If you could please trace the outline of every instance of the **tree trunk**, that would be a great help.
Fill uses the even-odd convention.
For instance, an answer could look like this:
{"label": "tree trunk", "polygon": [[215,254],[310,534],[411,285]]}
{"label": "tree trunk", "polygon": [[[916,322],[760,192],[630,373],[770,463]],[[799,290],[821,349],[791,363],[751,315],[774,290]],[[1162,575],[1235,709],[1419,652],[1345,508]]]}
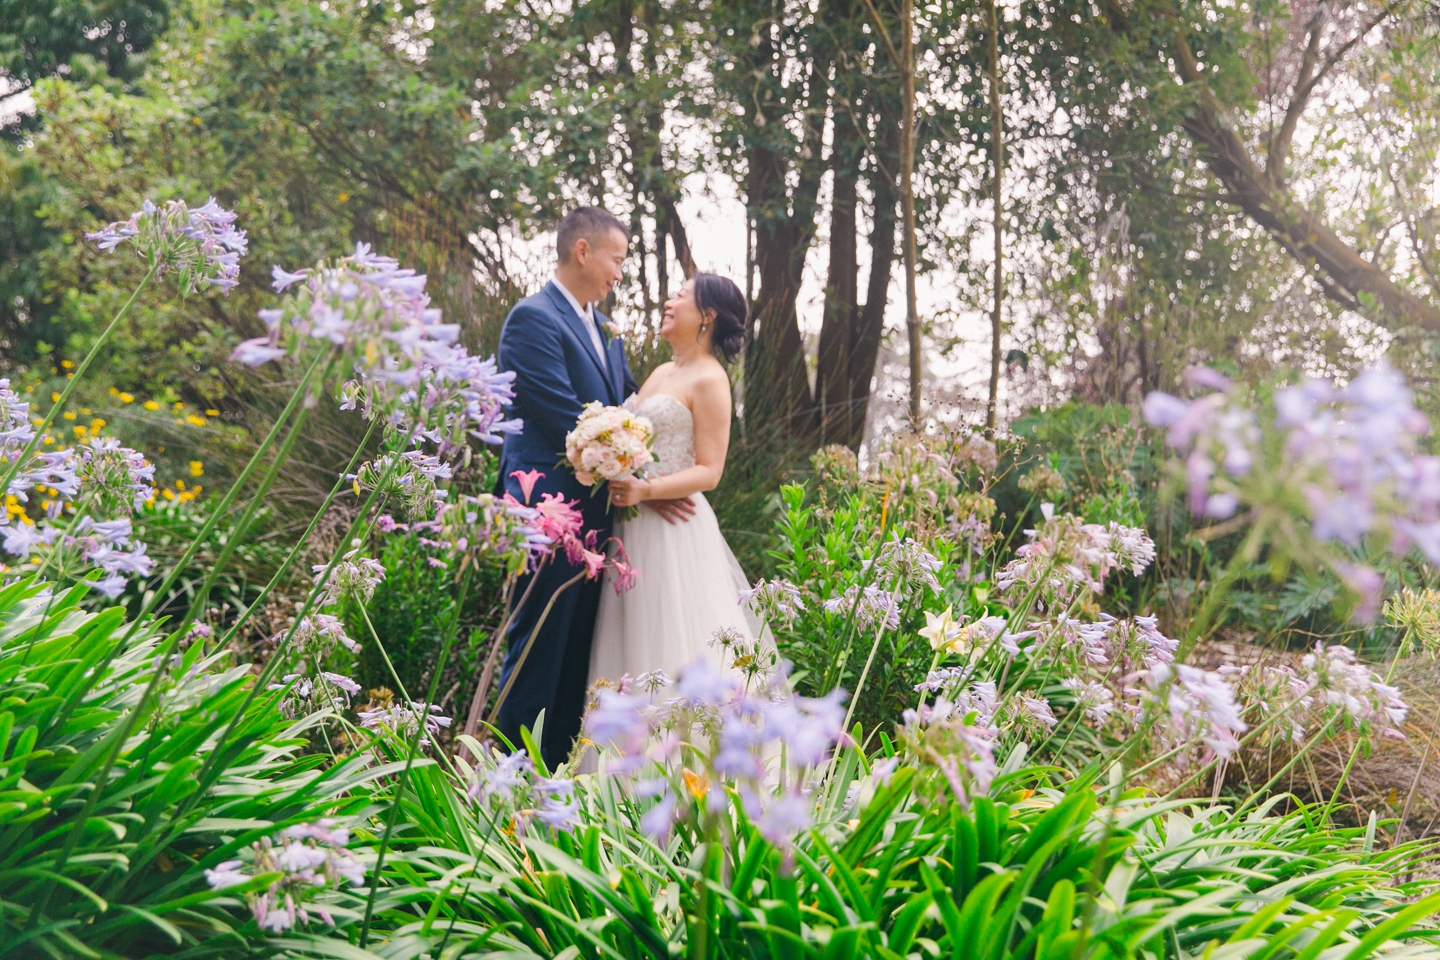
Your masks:
{"label": "tree trunk", "polygon": [[921,410],[923,348],[918,314],[916,284],[917,254],[914,186],[913,181],[916,134],[914,123],[915,99],[915,59],[913,47],[913,0],[901,0],[899,66],[902,83],[901,148],[901,190],[906,287],[906,325],[908,338],[910,387],[909,414],[913,426],[918,426]]}
{"label": "tree trunk", "polygon": [[828,441],[843,444],[857,450],[864,438],[872,383],[884,331],[885,315],[896,250],[898,191],[894,174],[898,165],[898,128],[892,123],[876,144],[879,152],[868,180],[874,199],[869,246],[871,257],[865,303],[857,309],[857,322],[852,332],[847,379],[849,396],[844,418],[836,423]]}
{"label": "tree trunk", "polygon": [[998,36],[999,28],[995,0],[985,0],[988,19],[988,80],[990,104],[993,225],[993,302],[991,320],[991,360],[986,419],[986,434],[993,437],[997,422],[998,388],[1000,378],[1003,287],[1003,239],[1004,219],[1002,186],[1003,182],[1003,110],[1001,101]]}
{"label": "tree trunk", "polygon": [[[768,132],[758,130],[748,151],[747,212],[755,220],[755,260],[761,275],[746,364],[746,430],[780,441],[813,442],[815,422],[803,341],[797,324],[796,305],[806,258],[815,232],[818,192],[824,169],[822,137],[825,107],[821,69],[829,65],[810,62],[804,88],[822,91],[819,101],[806,103],[802,141],[798,151],[781,153],[771,150]],[[793,169],[796,175],[793,187],[786,181]]]}
{"label": "tree trunk", "polygon": [[824,312],[816,375],[815,400],[819,415],[820,443],[846,442],[838,438],[849,435],[845,425],[851,400],[850,367],[858,309],[857,222],[856,214],[859,136],[852,120],[837,114],[835,118],[831,160],[833,186],[830,219],[829,261]]}

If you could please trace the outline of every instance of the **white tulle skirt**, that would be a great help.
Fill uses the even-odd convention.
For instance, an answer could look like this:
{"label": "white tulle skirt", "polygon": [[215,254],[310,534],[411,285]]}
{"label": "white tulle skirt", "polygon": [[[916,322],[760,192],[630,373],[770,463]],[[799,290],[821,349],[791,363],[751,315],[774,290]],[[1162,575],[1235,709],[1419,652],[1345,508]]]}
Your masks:
{"label": "white tulle skirt", "polygon": [[696,513],[688,522],[671,524],[644,506],[635,518],[617,523],[615,529],[640,577],[634,588],[619,595],[607,581],[598,610],[589,671],[590,683],[602,678],[617,682],[626,673],[633,679],[649,671],[662,670],[673,682],[682,668],[701,660],[723,671],[722,650],[711,642],[718,631],[729,629],[752,641],[761,625],[739,600],[739,592],[750,585],[721,531],[714,513],[704,495],[693,495]]}

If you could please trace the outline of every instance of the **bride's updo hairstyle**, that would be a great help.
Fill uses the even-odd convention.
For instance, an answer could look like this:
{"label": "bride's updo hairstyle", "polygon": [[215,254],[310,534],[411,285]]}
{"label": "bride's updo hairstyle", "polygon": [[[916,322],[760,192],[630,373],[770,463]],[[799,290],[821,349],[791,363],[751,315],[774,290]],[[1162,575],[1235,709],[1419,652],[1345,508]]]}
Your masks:
{"label": "bride's updo hairstyle", "polygon": [[744,295],[734,282],[725,277],[709,273],[696,273],[692,279],[695,302],[703,317],[714,313],[709,319],[712,328],[711,351],[726,362],[734,361],[744,346],[744,327],[748,311],[748,306]]}

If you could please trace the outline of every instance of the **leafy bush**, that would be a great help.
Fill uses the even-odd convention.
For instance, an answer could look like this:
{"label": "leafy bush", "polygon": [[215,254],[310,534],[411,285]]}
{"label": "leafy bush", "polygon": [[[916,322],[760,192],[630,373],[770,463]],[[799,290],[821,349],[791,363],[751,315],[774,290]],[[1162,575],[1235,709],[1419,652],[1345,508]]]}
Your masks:
{"label": "leafy bush", "polygon": [[[127,623],[122,608],[90,613],[79,604],[84,587],[57,594],[32,581],[19,581],[0,590],[0,771],[3,779],[0,825],[0,951],[24,956],[171,955],[204,944],[210,952],[244,954],[247,934],[237,927],[222,895],[210,889],[205,874],[244,847],[290,824],[361,812],[365,805],[364,784],[386,773],[360,758],[338,761],[301,753],[310,743],[305,733],[326,719],[323,713],[288,721],[276,708],[276,694],[264,693],[250,701],[251,671],[196,643],[184,651],[124,743],[116,740],[156,669],[159,638],[152,626]],[[117,760],[107,773],[106,755],[118,748]]]}

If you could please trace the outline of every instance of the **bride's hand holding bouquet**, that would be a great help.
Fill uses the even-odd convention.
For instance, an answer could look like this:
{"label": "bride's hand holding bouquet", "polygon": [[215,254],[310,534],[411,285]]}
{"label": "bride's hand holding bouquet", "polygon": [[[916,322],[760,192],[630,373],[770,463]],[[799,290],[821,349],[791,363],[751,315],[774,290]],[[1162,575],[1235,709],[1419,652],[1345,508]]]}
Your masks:
{"label": "bride's hand holding bouquet", "polygon": [[566,458],[580,483],[598,490],[597,480],[606,483],[610,503],[617,508],[618,519],[629,519],[638,513],[636,505],[643,499],[637,485],[645,483],[636,474],[654,459],[651,449],[655,431],[650,421],[621,406],[605,406],[597,401],[586,405],[574,429],[566,436]]}

